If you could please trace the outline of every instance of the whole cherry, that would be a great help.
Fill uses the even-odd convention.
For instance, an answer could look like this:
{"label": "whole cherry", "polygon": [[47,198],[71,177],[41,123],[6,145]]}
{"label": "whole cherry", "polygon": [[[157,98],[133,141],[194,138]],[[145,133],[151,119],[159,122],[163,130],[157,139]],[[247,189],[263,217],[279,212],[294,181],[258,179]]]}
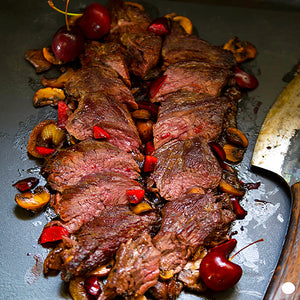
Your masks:
{"label": "whole cherry", "polygon": [[215,291],[222,291],[232,287],[239,281],[242,275],[242,268],[238,265],[232,262],[228,259],[229,255],[235,247],[237,243],[236,239],[230,239],[230,240],[211,249],[208,253],[203,259],[200,265],[200,276],[208,288]]}
{"label": "whole cherry", "polygon": [[109,32],[111,23],[111,18],[109,13],[107,9],[102,5],[98,3],[93,3],[88,5],[83,14],[81,18],[79,18],[77,22],[82,31],[84,35],[87,39],[99,39]]}
{"label": "whole cherry", "polygon": [[74,61],[84,49],[84,37],[81,31],[75,26],[68,29],[67,26],[61,26],[58,30],[54,35],[52,41],[52,50],[56,58],[57,58],[65,62]]}

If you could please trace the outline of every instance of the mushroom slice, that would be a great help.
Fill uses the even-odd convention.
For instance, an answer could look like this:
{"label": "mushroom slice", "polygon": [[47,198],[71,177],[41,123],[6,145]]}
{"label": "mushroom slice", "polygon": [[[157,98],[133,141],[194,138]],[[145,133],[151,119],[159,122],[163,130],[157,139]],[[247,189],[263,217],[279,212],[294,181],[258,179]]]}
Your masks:
{"label": "mushroom slice", "polygon": [[49,87],[44,88],[40,89],[35,93],[35,94],[33,98],[33,103],[35,107],[40,107],[48,105],[57,105],[57,104],[59,100],[63,101],[66,97],[64,91],[61,89]]}
{"label": "mushroom slice", "polygon": [[44,47],[42,51],[43,53],[44,58],[49,62],[52,64],[56,65],[60,65],[64,63],[64,62],[56,58],[55,56],[52,52],[50,48],[51,47]]}
{"label": "mushroom slice", "polygon": [[81,277],[76,277],[70,281],[69,284],[69,289],[70,295],[71,295],[73,300],[87,300],[91,299],[91,295],[89,295],[85,287],[84,288],[84,283],[85,279]]}
{"label": "mushroom slice", "polygon": [[227,50],[233,53],[233,54],[236,59],[237,63],[241,63],[247,60],[255,58],[256,54],[257,54],[257,50],[255,46],[249,42],[245,41],[241,41],[238,37],[232,37],[223,47],[223,49]]}
{"label": "mushroom slice", "polygon": [[63,88],[66,82],[67,81],[72,77],[75,72],[74,71],[72,68],[69,68],[69,69],[57,78],[46,78],[44,75],[41,80],[42,85],[46,87],[59,88]]}
{"label": "mushroom slice", "polygon": [[177,15],[176,13],[171,13],[164,16],[164,17],[173,21],[177,22],[184,30],[187,34],[191,35],[193,31],[193,27],[192,23],[190,19],[184,16]]}
{"label": "mushroom slice", "polygon": [[223,150],[225,151],[226,156],[226,160],[233,163],[238,163],[241,161],[242,161],[245,151],[245,148],[241,148],[231,144],[226,144],[223,146]]}
{"label": "mushroom slice", "polygon": [[44,58],[43,53],[41,49],[29,49],[25,54],[25,59],[33,65],[36,71],[36,73],[41,73],[46,71],[50,69],[52,65],[51,63]]}
{"label": "mushroom slice", "polygon": [[53,146],[58,147],[64,142],[65,138],[65,132],[61,129],[57,127],[54,120],[47,119],[47,120],[42,121],[36,125],[30,134],[28,143],[27,148],[28,153],[37,158],[45,158],[45,154],[41,154],[37,149],[37,146],[48,147],[52,148]]}
{"label": "mushroom slice", "polygon": [[226,130],[226,139],[230,142],[238,146],[240,146],[246,148],[248,145],[248,140],[244,133],[240,130],[236,128],[232,127],[228,127]]}
{"label": "mushroom slice", "polygon": [[40,211],[46,204],[50,201],[51,195],[48,190],[45,187],[39,186],[34,190],[33,194],[32,192],[25,192],[21,194],[16,194],[15,199],[16,203],[22,208],[36,212]]}
{"label": "mushroom slice", "polygon": [[140,214],[146,212],[151,211],[153,210],[151,206],[146,202],[140,202],[140,203],[132,207],[132,211],[136,214]]}

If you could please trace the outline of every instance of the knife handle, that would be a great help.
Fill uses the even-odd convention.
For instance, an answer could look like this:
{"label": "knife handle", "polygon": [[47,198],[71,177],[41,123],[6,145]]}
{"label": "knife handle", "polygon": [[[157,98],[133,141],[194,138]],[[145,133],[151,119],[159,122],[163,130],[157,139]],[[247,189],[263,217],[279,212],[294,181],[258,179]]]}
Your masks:
{"label": "knife handle", "polygon": [[300,181],[292,186],[291,190],[292,192],[292,208],[289,227],[279,261],[266,293],[264,299],[273,300],[300,300]]}

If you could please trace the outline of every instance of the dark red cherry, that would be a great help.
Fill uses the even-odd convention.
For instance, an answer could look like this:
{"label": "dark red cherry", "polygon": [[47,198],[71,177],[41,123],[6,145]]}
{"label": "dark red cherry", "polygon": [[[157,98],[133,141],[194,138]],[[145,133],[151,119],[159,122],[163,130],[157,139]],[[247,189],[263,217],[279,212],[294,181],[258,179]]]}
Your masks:
{"label": "dark red cherry", "polygon": [[235,67],[235,74],[234,76],[237,83],[241,88],[250,89],[255,89],[258,85],[258,81],[256,77],[250,74],[249,74],[237,67]]}
{"label": "dark red cherry", "polygon": [[102,290],[99,282],[97,276],[93,275],[85,279],[84,286],[89,294],[95,296],[99,296]]}
{"label": "dark red cherry", "polygon": [[238,265],[232,262],[228,259],[229,255],[235,247],[237,242],[235,239],[230,239],[230,240],[211,249],[208,253],[203,259],[200,265],[200,276],[208,288],[215,291],[220,291],[228,289],[234,286],[238,282],[242,275],[242,268]]}
{"label": "dark red cherry", "polygon": [[102,5],[98,3],[93,3],[86,7],[82,17],[77,22],[82,31],[86,38],[91,39],[99,39],[109,32],[111,23],[111,18],[109,13],[107,9]]}
{"label": "dark red cherry", "polygon": [[55,55],[55,57],[63,61],[67,62],[75,60],[84,49],[84,37],[80,29],[76,27],[72,27],[68,30],[66,26],[63,26],[56,32],[53,38],[52,43],[52,50]]}

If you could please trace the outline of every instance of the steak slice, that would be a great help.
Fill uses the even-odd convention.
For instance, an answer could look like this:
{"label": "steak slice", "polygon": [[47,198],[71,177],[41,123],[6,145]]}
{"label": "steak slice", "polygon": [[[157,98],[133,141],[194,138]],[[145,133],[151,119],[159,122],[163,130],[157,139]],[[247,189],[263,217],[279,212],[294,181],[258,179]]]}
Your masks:
{"label": "steak slice", "polygon": [[68,187],[76,185],[82,178],[90,174],[104,172],[111,172],[126,176],[131,179],[136,179],[139,175],[139,169],[138,165],[131,155],[118,148],[110,143],[92,140],[85,140],[66,149],[62,150],[56,155],[49,159],[42,168],[42,172],[45,176],[49,175],[47,179],[49,184],[53,189],[61,192]]}
{"label": "steak slice", "polygon": [[98,300],[111,299],[115,298],[117,295],[127,297],[139,295],[143,295],[148,289],[156,284],[160,273],[159,268],[161,253],[153,246],[151,238],[149,234],[145,232],[133,242],[130,238],[126,243],[121,245],[116,254],[116,262],[108,276],[107,283],[104,288],[104,291]]}
{"label": "steak slice", "polygon": [[153,244],[162,254],[160,269],[164,272],[168,271],[174,274],[179,273],[187,263],[201,246],[209,245],[212,241],[219,243],[225,240],[231,223],[235,218],[228,195],[216,195],[209,193],[203,195],[192,193],[186,195],[166,204],[162,211],[163,218],[160,230],[153,239]]}
{"label": "steak slice", "polygon": [[132,151],[136,153],[141,144],[138,132],[130,114],[126,107],[121,105],[115,98],[111,98],[107,96],[102,92],[99,93],[87,94],[80,100],[77,108],[72,115],[69,116],[66,125],[67,131],[77,139],[82,140],[93,138],[93,126],[96,125],[100,127],[111,136],[105,140],[127,152]]}
{"label": "steak slice", "polygon": [[86,44],[84,52],[80,57],[80,59],[82,66],[98,66],[105,65],[111,68],[116,71],[125,84],[130,87],[131,85],[128,69],[126,63],[124,53],[123,55],[124,50],[120,43],[114,42],[101,43],[97,41],[91,41]]}
{"label": "steak slice", "polygon": [[76,71],[74,75],[65,83],[65,87],[68,94],[73,97],[78,99],[82,98],[87,95],[95,93],[103,93],[110,98],[112,98],[135,109],[138,107],[132,94],[130,90],[119,77],[117,72],[111,68],[103,65],[92,66],[84,66]]}
{"label": "steak slice", "polygon": [[236,61],[232,53],[226,50],[222,49],[222,47],[213,45],[204,40],[201,39],[194,35],[182,34],[178,34],[178,31],[174,32],[172,31],[171,35],[167,35],[163,44],[162,51],[162,57],[164,62],[164,66],[171,65],[181,61],[197,61],[204,62],[214,67],[221,68],[231,68],[236,65]]}
{"label": "steak slice", "polygon": [[75,185],[67,188],[61,193],[56,193],[56,194],[51,204],[62,221],[65,222],[64,227],[66,227],[70,233],[77,231],[84,223],[91,221],[94,217],[99,215],[102,210],[116,205],[127,204],[128,200],[126,192],[129,189],[142,189],[141,185],[136,181],[131,179],[126,176],[110,172],[104,172],[102,173],[92,174],[85,177]]}
{"label": "steak slice", "polygon": [[111,18],[111,27],[110,32],[108,38],[110,40],[118,40],[122,35],[122,34],[130,32],[130,33],[145,32],[150,24],[152,20],[146,11],[142,7],[141,5],[134,5],[136,3],[119,0],[110,0],[107,4],[107,8],[110,14]]}
{"label": "steak slice", "polygon": [[80,276],[94,269],[98,266],[108,263],[113,257],[122,243],[126,243],[130,239],[134,239],[146,232],[150,232],[154,225],[156,225],[158,219],[156,213],[152,212],[146,213],[142,215],[137,215],[132,212],[127,205],[119,205],[101,211],[100,215],[96,217],[90,222],[84,224],[78,232],[72,236],[77,242],[69,249],[67,249],[60,254],[64,262],[61,275],[63,280],[68,281],[74,276]]}
{"label": "steak slice", "polygon": [[130,72],[136,76],[143,78],[147,75],[148,72],[158,64],[160,57],[161,49],[162,45],[162,41],[161,37],[154,34],[155,33],[144,31],[146,32],[132,33],[126,33],[121,36],[121,40],[122,44],[126,47],[127,51],[128,59],[128,63]]}
{"label": "steak slice", "polygon": [[222,174],[222,170],[216,158],[212,152],[206,141],[198,137],[183,141],[173,141],[165,144],[154,152],[153,154],[158,160],[156,167],[149,177],[147,184],[150,189],[155,185],[161,196],[170,201],[182,196],[187,193],[196,189],[212,189],[217,187],[221,179]]}
{"label": "steak slice", "polygon": [[213,67],[206,63],[195,61],[182,61],[169,66],[164,73],[166,78],[162,85],[159,89],[155,95],[151,100],[153,102],[161,102],[170,94],[180,90],[196,91],[196,92],[204,94],[208,94],[214,97],[216,97],[220,95],[222,88],[226,85],[229,78],[232,74],[232,70]]}
{"label": "steak slice", "polygon": [[224,117],[227,107],[225,99],[212,97],[206,94],[198,94],[197,92],[181,91],[173,93],[162,102],[159,110],[157,123],[153,126],[154,145],[156,149],[161,147],[164,144],[172,140],[184,140],[199,136],[209,141],[216,139],[221,134]]}

